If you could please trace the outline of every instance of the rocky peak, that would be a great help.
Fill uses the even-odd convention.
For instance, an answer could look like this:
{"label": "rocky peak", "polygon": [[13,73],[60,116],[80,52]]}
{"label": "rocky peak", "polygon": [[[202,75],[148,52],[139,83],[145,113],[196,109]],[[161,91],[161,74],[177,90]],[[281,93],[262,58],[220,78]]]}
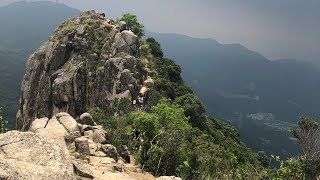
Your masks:
{"label": "rocky peak", "polygon": [[143,84],[144,78],[148,75],[142,64],[138,59],[139,53],[139,39],[135,34],[121,26],[116,25],[113,21],[94,11],[83,12],[80,16],[65,21],[59,25],[52,36],[33,54],[29,58],[27,62],[26,72],[22,84],[21,89],[20,108],[17,114],[17,129],[27,131],[35,118],[50,117],[59,112],[66,112],[74,117],[78,117],[87,110],[92,107],[99,106],[108,106],[117,98],[131,98],[134,93],[139,90],[139,86]]}

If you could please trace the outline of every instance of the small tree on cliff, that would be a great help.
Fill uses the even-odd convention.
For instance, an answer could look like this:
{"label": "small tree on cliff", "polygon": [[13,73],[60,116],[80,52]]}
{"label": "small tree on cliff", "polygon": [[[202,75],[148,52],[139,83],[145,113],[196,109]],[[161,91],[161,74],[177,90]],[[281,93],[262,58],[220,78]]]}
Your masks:
{"label": "small tree on cliff", "polygon": [[304,168],[305,178],[308,179],[316,179],[320,174],[320,141],[319,139],[320,135],[319,126],[317,120],[318,119],[313,119],[302,117],[301,117],[298,122],[298,127],[293,129],[292,130],[293,136],[297,138],[301,148],[301,155],[305,158],[304,165],[303,163]]}
{"label": "small tree on cliff", "polygon": [[315,155],[314,154],[319,152],[320,151],[320,147],[319,134],[319,126],[316,119],[311,119],[303,117],[301,117],[298,122],[298,127],[292,129],[292,132],[295,138],[297,138],[301,147],[301,155],[311,158]]}
{"label": "small tree on cliff", "polygon": [[144,32],[143,28],[144,28],[143,24],[139,23],[137,19],[137,16],[129,13],[125,13],[127,14],[123,14],[122,18],[119,20],[126,22],[127,28],[137,35],[140,39],[144,34]]}
{"label": "small tree on cliff", "polygon": [[6,124],[7,126],[7,121],[3,118],[2,113],[2,109],[0,106],[0,133],[3,133],[7,131]]}

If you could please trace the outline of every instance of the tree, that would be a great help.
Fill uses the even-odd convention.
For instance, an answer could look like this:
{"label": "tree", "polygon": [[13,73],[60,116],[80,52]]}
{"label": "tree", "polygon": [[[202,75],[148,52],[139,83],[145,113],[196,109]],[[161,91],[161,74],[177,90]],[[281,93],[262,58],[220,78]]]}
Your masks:
{"label": "tree", "polygon": [[304,169],[304,167],[306,163],[306,157],[290,158],[284,161],[282,159],[281,161],[279,156],[271,156],[274,160],[280,164],[279,168],[278,169],[274,168],[265,168],[262,172],[261,170],[260,179],[289,180],[294,180],[298,179],[301,180],[305,180],[314,179],[312,178],[307,178]]}
{"label": "tree", "polygon": [[151,50],[151,52],[154,57],[163,58],[164,54],[161,48],[160,42],[159,44],[154,38],[150,37],[146,39],[146,41],[149,46]]}
{"label": "tree", "polygon": [[257,153],[257,157],[259,161],[260,161],[262,166],[264,167],[268,167],[269,165],[270,159],[267,154],[263,151],[258,151]]}
{"label": "tree", "polygon": [[2,115],[2,109],[0,106],[0,133],[3,133],[7,131],[7,127],[5,126],[7,126],[7,122]]}
{"label": "tree", "polygon": [[205,109],[198,97],[192,94],[186,94],[184,95],[179,97],[175,99],[175,102],[183,108],[184,110],[185,115],[190,118],[189,122],[195,127],[197,127],[198,123],[197,121],[199,116],[205,113]]}
{"label": "tree", "polygon": [[177,97],[182,96],[186,94],[193,94],[193,90],[192,89],[187,83],[184,82],[180,84],[176,89],[176,95]]}
{"label": "tree", "polygon": [[127,14],[123,14],[122,18],[119,20],[126,22],[127,28],[137,35],[140,39],[143,35],[144,37],[144,31],[143,27],[144,28],[143,24],[139,23],[137,19],[137,16],[129,13],[125,13]]}
{"label": "tree", "polygon": [[317,178],[320,174],[320,143],[319,136],[320,136],[318,123],[316,119],[301,117],[300,118],[298,122],[298,127],[292,129],[292,134],[297,138],[301,148],[301,156],[305,158],[303,166],[304,172],[306,179],[313,179]]}
{"label": "tree", "polygon": [[301,147],[301,151],[302,155],[304,155],[308,157],[311,157],[320,150],[320,146],[318,138],[319,134],[318,124],[316,119],[311,119],[303,117],[300,117],[299,121],[298,122],[298,127],[292,129],[292,133],[295,138],[297,138]]}
{"label": "tree", "polygon": [[185,136],[186,132],[191,128],[188,124],[188,120],[185,116],[182,108],[175,104],[169,99],[161,99],[159,103],[151,108],[150,113],[142,112],[133,112],[128,115],[128,118],[132,120],[135,128],[141,130],[141,135],[143,140],[143,144],[140,152],[138,160],[143,166],[143,167],[157,175],[157,174],[161,174],[174,175],[176,171],[179,166],[184,161],[180,155],[182,152],[182,145],[186,142]]}

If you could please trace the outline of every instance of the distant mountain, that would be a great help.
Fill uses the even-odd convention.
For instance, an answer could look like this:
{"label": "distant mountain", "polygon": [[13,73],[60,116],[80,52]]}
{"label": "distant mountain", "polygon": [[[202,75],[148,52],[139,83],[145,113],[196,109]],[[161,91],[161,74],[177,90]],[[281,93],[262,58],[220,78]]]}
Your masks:
{"label": "distant mountain", "polygon": [[55,28],[59,23],[67,18],[77,15],[79,12],[79,10],[74,9],[62,4],[58,4],[51,2],[47,1],[33,2],[19,1],[6,6],[0,7],[0,47],[10,49],[24,49],[26,48],[33,49],[37,47],[47,39],[50,34],[52,34]]}
{"label": "distant mountain", "polygon": [[18,107],[18,103],[20,92],[20,85],[25,69],[25,63],[30,54],[45,41],[46,41],[60,22],[80,13],[80,11],[68,7],[62,4],[58,4],[50,2],[29,2],[21,1],[6,6],[0,7],[0,78],[0,106],[3,106],[4,110],[5,116],[9,121],[12,128],[14,123],[15,117]]}
{"label": "distant mountain", "polygon": [[187,36],[175,34],[161,34],[148,32],[146,36],[151,36],[157,39],[161,44],[166,56],[173,58],[183,68],[183,77],[187,82],[191,84],[196,93],[204,102],[208,112],[213,116],[221,118],[238,126],[241,132],[241,135],[247,144],[257,150],[265,149],[271,153],[276,152],[280,152],[285,155],[294,154],[297,149],[293,140],[289,139],[290,133],[287,129],[295,125],[299,116],[320,117],[320,98],[319,94],[320,86],[320,73],[319,68],[310,63],[293,60],[285,60],[271,61],[261,55],[246,48],[238,44],[229,44],[223,45],[212,39],[206,39],[192,38]]}
{"label": "distant mountain", "polygon": [[10,118],[10,120],[14,119],[18,104],[20,85],[21,80],[23,76],[25,67],[24,64],[25,64],[22,60],[26,55],[26,53],[14,51],[0,50],[0,85],[1,83],[0,90],[0,104],[4,109],[4,115],[6,118]]}

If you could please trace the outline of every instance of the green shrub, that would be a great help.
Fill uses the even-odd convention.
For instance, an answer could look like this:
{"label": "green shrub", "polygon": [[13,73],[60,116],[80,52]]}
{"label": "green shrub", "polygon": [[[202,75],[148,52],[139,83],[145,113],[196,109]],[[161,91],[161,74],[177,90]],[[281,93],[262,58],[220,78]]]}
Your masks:
{"label": "green shrub", "polygon": [[125,13],[120,20],[126,22],[127,28],[130,30],[140,38],[144,35],[144,31],[143,27],[144,28],[143,24],[139,23],[136,15],[131,14],[129,13]]}
{"label": "green shrub", "polygon": [[2,115],[2,109],[0,106],[0,133],[3,133],[7,131],[7,122]]}

